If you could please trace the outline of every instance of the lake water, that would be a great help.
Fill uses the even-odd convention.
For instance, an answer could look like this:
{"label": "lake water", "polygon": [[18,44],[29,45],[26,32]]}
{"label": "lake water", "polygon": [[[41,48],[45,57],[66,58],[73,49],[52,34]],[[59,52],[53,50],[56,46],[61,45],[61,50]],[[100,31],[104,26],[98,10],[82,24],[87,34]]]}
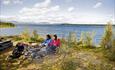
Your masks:
{"label": "lake water", "polygon": [[[104,30],[105,26],[99,25],[17,25],[16,27],[12,28],[0,28],[0,36],[5,36],[14,35],[18,35],[22,33],[23,31],[27,29],[30,33],[30,35],[33,30],[37,30],[37,33],[45,37],[46,34],[56,34],[60,37],[66,37],[67,38],[69,34],[69,32],[75,32],[77,37],[77,39],[79,39],[81,35],[81,33],[86,32],[94,32],[95,33],[94,38],[94,43],[97,44],[100,42],[102,37],[104,33]],[[115,26],[112,27],[115,28]]]}

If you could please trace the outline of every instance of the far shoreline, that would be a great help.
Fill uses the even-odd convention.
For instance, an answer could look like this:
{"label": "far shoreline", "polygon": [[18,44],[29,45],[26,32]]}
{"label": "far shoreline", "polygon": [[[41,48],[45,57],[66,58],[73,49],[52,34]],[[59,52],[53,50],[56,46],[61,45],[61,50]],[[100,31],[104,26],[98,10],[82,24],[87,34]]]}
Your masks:
{"label": "far shoreline", "polygon": [[1,22],[0,20],[0,28],[11,28],[15,27],[15,24],[11,22]]}
{"label": "far shoreline", "polygon": [[[108,24],[33,24],[29,23],[26,23],[22,24],[14,24],[17,26],[21,26],[25,25],[29,26],[27,25],[38,26],[43,26],[52,25],[50,26],[57,25],[69,25],[82,26],[106,26]],[[115,24],[112,24],[112,26],[115,26]]]}

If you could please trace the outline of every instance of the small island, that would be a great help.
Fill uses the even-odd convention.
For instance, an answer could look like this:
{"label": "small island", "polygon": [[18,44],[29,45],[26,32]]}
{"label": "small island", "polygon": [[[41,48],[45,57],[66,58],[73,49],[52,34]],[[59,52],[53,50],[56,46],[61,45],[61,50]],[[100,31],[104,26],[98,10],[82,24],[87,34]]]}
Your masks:
{"label": "small island", "polygon": [[1,22],[0,20],[0,28],[6,28],[11,27],[15,27],[15,24],[14,24],[10,22]]}

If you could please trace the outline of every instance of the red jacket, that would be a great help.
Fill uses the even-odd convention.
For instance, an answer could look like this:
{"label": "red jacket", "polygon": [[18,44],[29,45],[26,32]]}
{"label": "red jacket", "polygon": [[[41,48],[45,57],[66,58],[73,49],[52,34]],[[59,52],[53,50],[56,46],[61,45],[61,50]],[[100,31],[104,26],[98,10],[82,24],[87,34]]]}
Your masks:
{"label": "red jacket", "polygon": [[60,47],[60,39],[56,39],[58,40],[52,40],[52,42],[48,45],[53,46]]}

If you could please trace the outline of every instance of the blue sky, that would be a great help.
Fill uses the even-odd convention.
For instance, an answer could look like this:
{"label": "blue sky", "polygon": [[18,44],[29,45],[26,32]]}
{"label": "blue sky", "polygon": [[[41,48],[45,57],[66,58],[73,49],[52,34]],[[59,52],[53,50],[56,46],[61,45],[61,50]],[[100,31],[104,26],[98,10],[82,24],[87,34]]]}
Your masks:
{"label": "blue sky", "polygon": [[81,23],[104,23],[108,21],[112,21],[114,24],[115,20],[115,0],[0,0],[0,18],[1,20],[10,21],[27,22],[37,22],[35,23],[42,22],[50,22],[55,23],[59,22],[68,23],[76,23],[74,24]]}

